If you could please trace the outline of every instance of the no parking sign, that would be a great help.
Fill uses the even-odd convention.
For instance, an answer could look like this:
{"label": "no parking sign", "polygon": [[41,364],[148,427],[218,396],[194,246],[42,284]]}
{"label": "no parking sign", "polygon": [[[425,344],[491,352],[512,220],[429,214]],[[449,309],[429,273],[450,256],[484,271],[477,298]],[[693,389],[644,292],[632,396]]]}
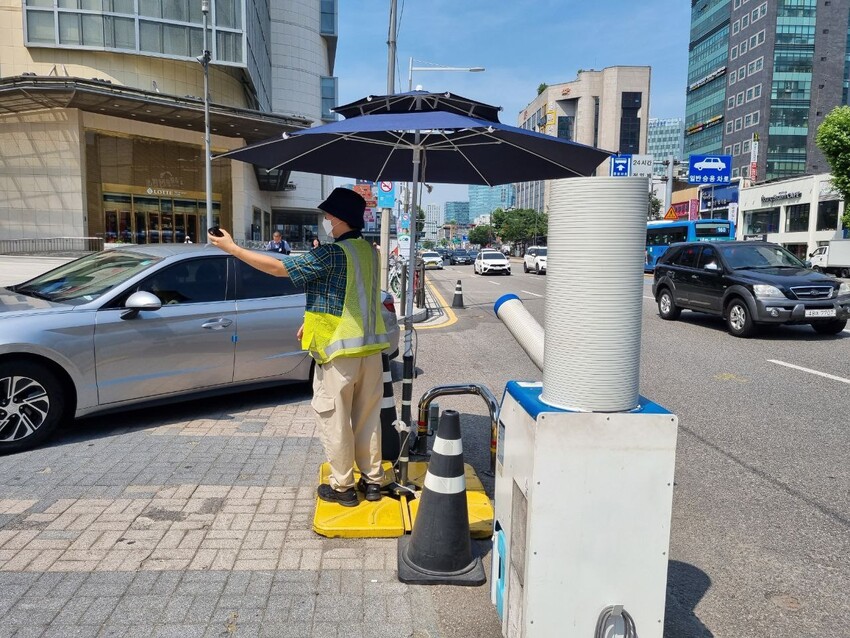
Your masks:
{"label": "no parking sign", "polygon": [[378,183],[377,194],[377,205],[381,208],[393,208],[395,205],[395,186],[393,181],[382,181]]}

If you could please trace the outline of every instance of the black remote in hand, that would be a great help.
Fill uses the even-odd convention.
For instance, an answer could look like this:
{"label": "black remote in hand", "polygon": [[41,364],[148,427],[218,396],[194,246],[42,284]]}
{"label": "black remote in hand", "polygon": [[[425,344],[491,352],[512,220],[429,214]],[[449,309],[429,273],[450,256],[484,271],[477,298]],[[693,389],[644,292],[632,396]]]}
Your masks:
{"label": "black remote in hand", "polygon": [[209,234],[216,237],[222,237],[224,236],[222,232],[221,231],[219,226],[213,226],[208,230],[208,234]]}

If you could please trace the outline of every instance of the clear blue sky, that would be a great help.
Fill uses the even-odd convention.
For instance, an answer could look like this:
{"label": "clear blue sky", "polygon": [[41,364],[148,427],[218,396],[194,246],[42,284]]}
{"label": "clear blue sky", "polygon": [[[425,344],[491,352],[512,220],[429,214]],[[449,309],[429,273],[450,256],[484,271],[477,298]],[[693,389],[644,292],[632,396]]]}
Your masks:
{"label": "clear blue sky", "polygon": [[[516,126],[518,113],[535,97],[539,83],[555,84],[574,80],[578,70],[619,65],[648,65],[652,67],[649,117],[684,117],[690,17],[690,3],[679,0],[533,0],[398,0],[400,22],[397,35],[396,92],[407,91],[409,60],[413,56],[415,66],[485,67],[486,72],[413,72],[413,85],[421,84],[424,90],[447,91],[503,107],[500,120]],[[339,79],[339,98],[341,105],[367,95],[387,93],[387,47],[390,0],[339,0],[339,39],[334,73]],[[431,195],[424,195],[423,204],[468,199],[466,186],[437,185]]]}

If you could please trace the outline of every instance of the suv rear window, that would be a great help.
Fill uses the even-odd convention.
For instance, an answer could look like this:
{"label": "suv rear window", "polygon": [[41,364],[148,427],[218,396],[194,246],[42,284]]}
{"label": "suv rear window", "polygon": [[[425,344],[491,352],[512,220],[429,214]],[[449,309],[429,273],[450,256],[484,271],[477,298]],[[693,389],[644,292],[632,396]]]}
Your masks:
{"label": "suv rear window", "polygon": [[687,267],[695,267],[699,250],[699,246],[691,245],[682,247],[681,251],[676,255],[671,263],[672,263],[678,266]]}

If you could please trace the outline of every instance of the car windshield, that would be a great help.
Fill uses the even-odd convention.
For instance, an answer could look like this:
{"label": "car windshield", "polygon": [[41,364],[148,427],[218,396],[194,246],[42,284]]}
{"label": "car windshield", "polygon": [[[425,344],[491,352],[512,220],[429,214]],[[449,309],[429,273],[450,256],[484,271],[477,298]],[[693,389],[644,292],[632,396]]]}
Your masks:
{"label": "car windshield", "polygon": [[537,249],[537,256],[547,256],[547,249],[545,248],[541,248]]}
{"label": "car windshield", "polygon": [[22,284],[9,288],[18,293],[52,301],[78,305],[91,302],[117,285],[158,262],[161,258],[139,253],[116,250],[108,250],[92,254],[71,262]]}
{"label": "car windshield", "polygon": [[766,244],[736,245],[722,245],[718,243],[714,245],[720,251],[731,269],[762,269],[784,267],[803,268],[804,264],[792,254],[780,246]]}
{"label": "car windshield", "polygon": [[481,254],[482,259],[497,261],[506,261],[505,257],[502,253],[494,252],[485,252]]}
{"label": "car windshield", "polygon": [[422,254],[423,259],[424,258],[441,258],[441,257],[438,253],[434,252],[426,252]]}

